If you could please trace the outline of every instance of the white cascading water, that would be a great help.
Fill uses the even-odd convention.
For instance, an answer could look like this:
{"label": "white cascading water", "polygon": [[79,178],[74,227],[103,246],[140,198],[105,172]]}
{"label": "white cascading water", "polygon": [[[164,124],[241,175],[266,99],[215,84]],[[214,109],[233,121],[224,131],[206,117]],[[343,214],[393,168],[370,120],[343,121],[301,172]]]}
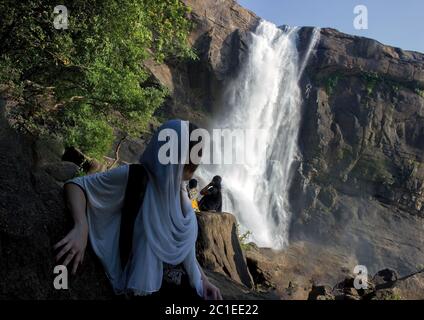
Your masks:
{"label": "white cascading water", "polygon": [[307,50],[301,62],[297,49],[297,28],[278,29],[273,23],[262,21],[251,35],[247,57],[236,79],[230,81],[224,94],[225,107],[221,109],[229,111],[214,122],[213,128],[246,129],[259,129],[258,134],[250,138],[245,145],[233,145],[234,152],[243,152],[249,163],[231,165],[203,166],[199,173],[199,178],[204,184],[216,174],[223,177],[223,211],[230,212],[236,215],[242,232],[251,231],[251,240],[260,246],[281,249],[287,244],[290,215],[288,199],[288,190],[290,183],[292,164],[297,154],[297,141],[301,112],[301,92],[298,82],[311,52],[319,38],[319,29],[315,30]]}

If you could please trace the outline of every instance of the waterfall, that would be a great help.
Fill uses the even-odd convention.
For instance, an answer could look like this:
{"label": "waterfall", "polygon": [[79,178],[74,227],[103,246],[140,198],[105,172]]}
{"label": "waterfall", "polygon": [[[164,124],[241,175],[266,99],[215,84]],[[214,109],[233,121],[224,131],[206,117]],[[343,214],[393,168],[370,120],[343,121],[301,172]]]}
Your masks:
{"label": "waterfall", "polygon": [[223,97],[225,114],[215,119],[212,127],[217,128],[257,129],[256,135],[250,137],[244,151],[235,146],[235,152],[244,152],[250,163],[228,165],[204,166],[199,170],[198,177],[204,184],[217,174],[223,177],[223,211],[230,212],[236,215],[242,232],[250,231],[252,241],[261,246],[279,249],[287,245],[290,214],[288,199],[288,189],[290,184],[292,164],[297,155],[297,139],[301,114],[301,91],[298,82],[312,50],[319,37],[319,30],[315,32],[301,62],[297,49],[298,28],[287,28],[283,30],[268,22],[262,21],[250,36],[247,56],[236,78],[229,81]]}

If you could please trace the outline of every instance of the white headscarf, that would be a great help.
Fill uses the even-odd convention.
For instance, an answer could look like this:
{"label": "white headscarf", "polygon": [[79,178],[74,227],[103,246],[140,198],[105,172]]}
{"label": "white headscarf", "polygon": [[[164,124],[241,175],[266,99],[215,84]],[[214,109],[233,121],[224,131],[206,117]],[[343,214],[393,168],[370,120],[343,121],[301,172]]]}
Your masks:
{"label": "white headscarf", "polygon": [[87,199],[87,214],[90,241],[95,252],[101,261],[116,294],[132,292],[139,295],[145,295],[159,290],[162,284],[163,270],[163,262],[174,265],[183,263],[191,284],[200,296],[204,296],[200,272],[195,253],[195,244],[198,230],[196,217],[187,194],[183,195],[182,204],[180,192],[186,192],[186,188],[182,184],[182,176],[185,160],[175,164],[161,164],[158,157],[160,148],[167,142],[159,140],[159,133],[164,129],[173,129],[177,135],[177,141],[178,149],[184,160],[188,154],[188,123],[180,120],[172,120],[163,124],[152,138],[140,160],[147,170],[149,178],[146,188],[144,200],[134,224],[132,255],[123,271],[120,262],[119,242],[121,219],[121,210],[125,197],[125,192],[128,179],[129,165],[123,165],[107,171],[90,175],[77,177],[67,181],[80,185],[85,191]]}
{"label": "white headscarf", "polygon": [[[195,246],[198,229],[196,216],[190,205],[188,209],[181,202],[181,187],[184,164],[187,160],[189,149],[189,131],[188,122],[179,120],[171,120],[162,125],[153,137],[140,159],[148,173],[149,181],[147,185],[143,202],[135,221],[133,241],[133,255],[122,275],[121,286],[123,291],[130,290],[137,294],[143,295],[158,291],[161,286],[163,274],[163,262],[174,265],[183,263],[191,284],[196,290],[199,296],[203,295],[201,276],[195,253]],[[182,160],[175,164],[162,164],[159,160],[159,150],[167,141],[160,141],[159,132],[165,129],[172,129],[178,134],[178,150]]]}

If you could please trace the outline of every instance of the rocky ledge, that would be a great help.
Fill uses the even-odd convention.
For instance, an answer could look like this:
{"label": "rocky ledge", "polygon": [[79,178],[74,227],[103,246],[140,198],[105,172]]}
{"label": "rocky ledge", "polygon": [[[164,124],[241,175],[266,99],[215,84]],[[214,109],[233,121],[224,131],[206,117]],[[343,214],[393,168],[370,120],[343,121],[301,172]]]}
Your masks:
{"label": "rocky ledge", "polygon": [[308,300],[401,300],[405,299],[410,300],[420,300],[424,299],[424,270],[401,278],[396,271],[389,269],[384,269],[375,274],[373,278],[365,282],[367,285],[359,289],[355,289],[355,278],[349,277],[340,282],[333,288],[325,285],[313,286],[308,296]]}

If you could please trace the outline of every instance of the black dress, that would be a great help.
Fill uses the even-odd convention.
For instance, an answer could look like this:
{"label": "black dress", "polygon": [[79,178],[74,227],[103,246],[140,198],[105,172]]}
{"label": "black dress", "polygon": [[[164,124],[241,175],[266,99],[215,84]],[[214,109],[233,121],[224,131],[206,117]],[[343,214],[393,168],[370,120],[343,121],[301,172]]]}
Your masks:
{"label": "black dress", "polygon": [[222,198],[221,189],[215,186],[211,186],[207,191],[207,192],[201,199],[199,203],[199,209],[202,211],[214,211],[221,212],[222,210]]}

